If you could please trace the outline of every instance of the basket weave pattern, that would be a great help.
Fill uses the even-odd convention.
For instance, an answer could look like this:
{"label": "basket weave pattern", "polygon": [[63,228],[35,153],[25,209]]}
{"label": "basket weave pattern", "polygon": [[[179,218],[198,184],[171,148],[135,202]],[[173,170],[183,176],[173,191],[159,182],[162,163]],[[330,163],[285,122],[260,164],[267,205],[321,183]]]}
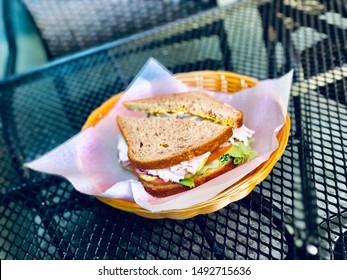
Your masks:
{"label": "basket weave pattern", "polygon": [[[239,181],[209,200],[184,209],[174,209],[169,211],[165,211],[153,213],[141,207],[135,203],[118,199],[107,198],[103,197],[96,197],[101,201],[113,207],[126,211],[131,212],[144,217],[155,219],[165,218],[180,219],[185,219],[193,217],[197,215],[211,213],[224,207],[230,203],[241,199],[249,194],[257,184],[264,180],[271,171],[284,152],[288,140],[290,127],[290,117],[287,115],[285,124],[279,132],[277,136],[279,143],[279,148],[273,152],[269,159]],[[197,87],[207,90],[219,92],[233,93],[245,88],[254,86],[259,81],[250,77],[224,71],[199,71],[195,72],[184,73],[175,75],[176,78],[189,86]],[[119,93],[108,100],[91,113],[82,129],[95,125],[99,120],[103,118],[119,99],[120,95]]]}

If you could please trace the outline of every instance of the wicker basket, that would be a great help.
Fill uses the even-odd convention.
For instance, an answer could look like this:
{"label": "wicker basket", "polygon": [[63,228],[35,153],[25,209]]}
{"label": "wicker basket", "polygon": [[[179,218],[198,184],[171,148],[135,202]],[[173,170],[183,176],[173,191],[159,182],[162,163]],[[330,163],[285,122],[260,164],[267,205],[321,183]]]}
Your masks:
{"label": "wicker basket", "polygon": [[[176,209],[168,211],[157,212],[153,213],[140,207],[137,203],[122,200],[102,197],[96,197],[101,201],[113,207],[126,211],[131,212],[144,217],[155,219],[165,218],[180,219],[185,219],[193,217],[197,215],[211,213],[224,207],[230,203],[241,199],[249,194],[257,184],[264,180],[271,171],[284,152],[288,140],[290,128],[290,117],[287,115],[285,124],[279,132],[277,136],[279,143],[279,148],[270,156],[269,160],[265,162],[234,184],[208,201],[183,209]],[[245,88],[254,86],[258,81],[253,78],[229,72],[221,71],[198,71],[194,72],[184,73],[175,75],[176,78],[188,85],[213,91],[233,93]],[[91,114],[83,127],[83,129],[94,125],[107,114],[108,111],[112,108],[119,98],[121,94],[117,94],[108,100],[95,110]]]}

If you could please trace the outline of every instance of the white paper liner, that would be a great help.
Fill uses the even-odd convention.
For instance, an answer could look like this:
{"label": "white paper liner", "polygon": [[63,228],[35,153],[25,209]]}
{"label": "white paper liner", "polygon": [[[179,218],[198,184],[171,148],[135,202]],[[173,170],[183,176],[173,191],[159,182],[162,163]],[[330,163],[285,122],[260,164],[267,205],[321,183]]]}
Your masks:
{"label": "white paper liner", "polygon": [[142,207],[152,212],[175,209],[182,209],[210,199],[239,180],[269,158],[272,152],[278,148],[277,133],[285,123],[286,115],[292,80],[293,70],[279,79],[261,81],[257,85],[234,94],[218,93],[211,93],[217,98],[244,112],[244,124],[249,128],[255,131],[254,137],[256,141],[251,146],[258,151],[256,158],[190,191],[164,198],[155,198],[148,194],[137,180],[135,175],[121,167],[118,161],[118,154],[117,150],[118,136],[120,132],[115,120],[117,115],[128,116],[142,116],[142,114],[129,111],[122,105],[123,101],[171,93],[185,92],[192,89],[179,81],[166,69],[154,59],[149,60],[114,107],[98,124],[79,133],[61,145],[37,159],[24,165],[29,168],[38,171],[62,176],[69,180],[77,191],[90,195],[95,195],[133,201]]}

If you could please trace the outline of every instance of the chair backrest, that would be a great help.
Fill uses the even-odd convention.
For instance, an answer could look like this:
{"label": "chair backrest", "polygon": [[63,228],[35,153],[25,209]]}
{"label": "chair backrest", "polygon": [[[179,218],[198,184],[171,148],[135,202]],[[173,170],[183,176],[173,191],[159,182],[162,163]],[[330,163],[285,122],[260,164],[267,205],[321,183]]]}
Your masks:
{"label": "chair backrest", "polygon": [[161,25],[199,12],[216,6],[216,0],[117,0],[69,0],[65,1],[57,0],[21,0],[31,15],[36,26],[41,34],[42,38],[47,50],[48,56],[51,59],[65,55],[123,37]]}

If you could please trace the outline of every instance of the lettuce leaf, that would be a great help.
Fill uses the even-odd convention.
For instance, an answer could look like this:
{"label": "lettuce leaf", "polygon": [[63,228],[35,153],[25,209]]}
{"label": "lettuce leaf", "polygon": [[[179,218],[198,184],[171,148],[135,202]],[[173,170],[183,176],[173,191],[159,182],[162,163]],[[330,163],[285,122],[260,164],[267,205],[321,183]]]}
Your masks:
{"label": "lettuce leaf", "polygon": [[237,165],[249,160],[253,159],[256,155],[256,151],[251,148],[249,144],[255,141],[252,137],[248,142],[248,145],[246,145],[242,142],[241,141],[234,144],[227,154],[222,155],[219,159],[222,163],[225,163],[229,161],[233,160],[233,163]]}
{"label": "lettuce leaf", "polygon": [[190,188],[191,188],[195,187],[194,178],[190,178],[186,179],[183,179],[179,181],[179,183]]}
{"label": "lettuce leaf", "polygon": [[229,153],[232,158],[233,156],[233,163],[235,164],[239,164],[252,159],[256,156],[256,151],[251,148],[249,144],[255,141],[254,140],[252,137],[248,142],[249,142],[248,145],[246,145],[242,142],[238,142],[234,144],[232,148],[229,150],[228,155]]}

